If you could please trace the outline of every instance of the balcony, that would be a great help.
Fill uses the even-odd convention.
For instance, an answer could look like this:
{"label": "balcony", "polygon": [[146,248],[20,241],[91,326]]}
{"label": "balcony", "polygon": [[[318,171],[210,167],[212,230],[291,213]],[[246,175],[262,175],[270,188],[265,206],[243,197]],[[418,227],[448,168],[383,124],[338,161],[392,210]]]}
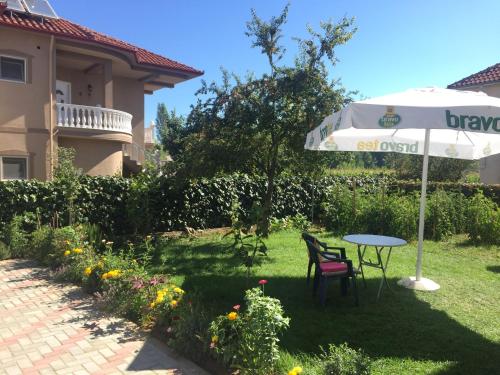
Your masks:
{"label": "balcony", "polygon": [[126,112],[105,108],[79,105],[62,103],[56,103],[57,113],[57,126],[64,128],[79,129],[87,129],[97,131],[124,133],[130,135],[132,134],[132,115]]}

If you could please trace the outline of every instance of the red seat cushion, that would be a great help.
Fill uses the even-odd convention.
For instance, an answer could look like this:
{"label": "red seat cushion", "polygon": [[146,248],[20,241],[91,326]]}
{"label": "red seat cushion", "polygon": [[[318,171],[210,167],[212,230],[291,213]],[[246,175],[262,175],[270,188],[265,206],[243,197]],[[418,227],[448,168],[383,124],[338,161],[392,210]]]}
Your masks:
{"label": "red seat cushion", "polygon": [[340,274],[345,273],[349,270],[346,263],[340,263],[331,261],[329,262],[323,262],[320,264],[320,268],[323,274]]}

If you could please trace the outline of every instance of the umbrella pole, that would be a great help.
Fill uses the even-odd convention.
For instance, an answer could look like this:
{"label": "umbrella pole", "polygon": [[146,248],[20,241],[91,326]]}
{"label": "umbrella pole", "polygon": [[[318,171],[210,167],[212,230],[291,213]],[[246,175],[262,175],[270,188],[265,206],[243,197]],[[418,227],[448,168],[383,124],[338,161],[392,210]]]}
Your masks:
{"label": "umbrella pole", "polygon": [[422,175],[421,187],[420,206],[419,221],[418,236],[418,247],[416,269],[416,281],[420,281],[422,277],[422,269],[423,247],[424,234],[425,222],[425,214],[427,189],[428,171],[429,154],[430,133],[430,129],[426,129],[425,134],[424,153]]}
{"label": "umbrella pole", "polygon": [[424,156],[423,161],[422,180],[419,217],[418,240],[418,247],[416,267],[416,277],[410,277],[400,280],[398,284],[407,288],[411,289],[429,291],[433,291],[439,289],[439,285],[430,279],[422,278],[422,269],[423,247],[425,220],[426,197],[427,191],[428,166],[429,158],[430,134],[432,129],[425,129]]}

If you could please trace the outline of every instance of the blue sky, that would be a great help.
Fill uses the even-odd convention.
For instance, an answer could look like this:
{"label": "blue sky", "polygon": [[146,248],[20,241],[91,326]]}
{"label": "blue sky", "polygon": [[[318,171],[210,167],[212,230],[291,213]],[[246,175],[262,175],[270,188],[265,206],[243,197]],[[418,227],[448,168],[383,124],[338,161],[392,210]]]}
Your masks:
{"label": "blue sky", "polygon": [[[500,11],[500,0],[421,0],[417,1],[323,0],[292,0],[288,21],[285,27],[283,43],[287,48],[287,57],[283,62],[292,62],[297,49],[292,37],[305,37],[307,23],[318,30],[320,20],[338,20],[343,16],[355,17],[358,31],[348,44],[338,49],[338,64],[330,69],[331,78],[340,78],[347,90],[358,90],[364,97],[371,97],[415,87],[434,86],[445,87],[450,83],[490,66],[500,61],[498,18]],[[250,48],[250,41],[244,34],[246,21],[250,19],[250,9],[255,8],[260,16],[266,19],[279,13],[287,1],[279,0],[215,0],[211,1],[193,0],[100,0],[71,1],[65,0],[50,0],[53,6],[60,16],[205,71],[204,80],[220,80],[220,66],[241,75],[249,71],[260,73],[268,70],[265,58],[255,49]],[[146,122],[156,119],[156,103],[165,102],[169,109],[176,109],[178,113],[187,114],[196,99],[194,93],[201,85],[201,77],[178,85],[173,89],[164,89],[146,98]]]}

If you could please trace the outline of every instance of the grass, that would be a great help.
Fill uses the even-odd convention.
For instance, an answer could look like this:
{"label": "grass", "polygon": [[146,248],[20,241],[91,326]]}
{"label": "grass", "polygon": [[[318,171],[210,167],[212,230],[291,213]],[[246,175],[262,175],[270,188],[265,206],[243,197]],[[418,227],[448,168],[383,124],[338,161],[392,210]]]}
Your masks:
{"label": "grass", "polygon": [[[413,291],[396,286],[397,279],[415,274],[416,243],[393,250],[387,274],[393,292],[384,289],[380,301],[376,302],[376,294],[381,275],[380,270],[366,268],[367,288],[359,284],[361,306],[355,308],[352,296],[341,297],[338,282],[329,283],[327,306],[323,309],[312,297],[311,288],[306,285],[305,275],[307,255],[298,231],[273,233],[266,242],[270,253],[255,270],[250,282],[245,275],[245,271],[231,255],[224,242],[218,237],[171,241],[163,248],[155,271],[173,273],[175,281],[188,290],[198,290],[210,306],[220,313],[228,312],[234,304],[241,303],[244,289],[257,285],[257,280],[264,278],[270,280],[266,287],[266,294],[279,298],[291,320],[291,327],[282,338],[281,344],[283,352],[282,370],[291,365],[314,363],[321,346],[346,342],[352,347],[362,349],[374,359],[373,374],[498,374],[500,363],[500,250],[495,247],[477,247],[467,244],[464,237],[454,237],[446,242],[425,242],[424,275],[441,284],[441,290],[431,293]],[[350,259],[357,259],[354,245],[347,244],[325,232],[318,236],[331,244],[346,246]]]}

